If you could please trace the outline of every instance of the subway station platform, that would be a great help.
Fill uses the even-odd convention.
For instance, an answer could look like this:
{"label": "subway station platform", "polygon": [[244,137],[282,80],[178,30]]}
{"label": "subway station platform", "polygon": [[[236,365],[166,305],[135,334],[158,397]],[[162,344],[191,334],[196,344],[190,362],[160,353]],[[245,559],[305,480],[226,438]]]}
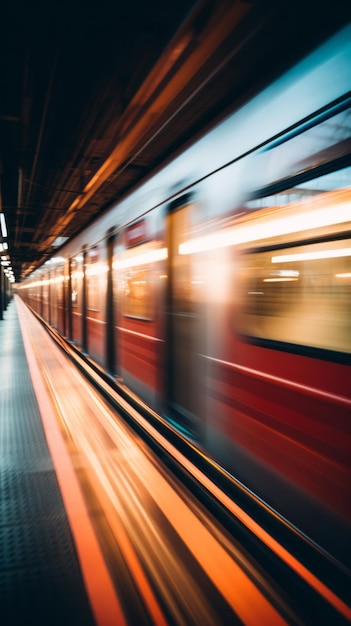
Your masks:
{"label": "subway station platform", "polygon": [[[16,296],[9,304],[0,323],[1,366],[0,391],[0,626],[153,626],[238,626],[244,624],[263,626],[348,624],[351,620],[350,607],[281,546],[236,504],[230,500],[197,468],[148,424],[144,424],[170,454],[209,491],[225,504],[238,521],[229,534],[219,520],[168,468],[105,400],[68,359],[21,300]],[[255,555],[248,553],[254,547]]]}
{"label": "subway station platform", "polygon": [[95,623],[85,588],[71,531],[44,431],[37,401],[28,367],[15,301],[11,300],[0,324],[0,447],[0,620],[1,626],[17,626],[31,624],[42,625],[89,626]]}

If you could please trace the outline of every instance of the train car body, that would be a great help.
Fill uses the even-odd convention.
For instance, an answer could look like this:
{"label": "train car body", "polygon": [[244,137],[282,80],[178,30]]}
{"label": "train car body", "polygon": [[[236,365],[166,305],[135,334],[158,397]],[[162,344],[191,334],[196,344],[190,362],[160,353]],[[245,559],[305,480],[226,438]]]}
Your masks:
{"label": "train car body", "polygon": [[28,304],[91,357],[130,388],[256,494],[332,554],[350,566],[351,556],[345,545],[350,530],[351,356],[351,28],[347,27],[269,87],[195,141],[59,250],[58,254],[21,286],[20,293]]}

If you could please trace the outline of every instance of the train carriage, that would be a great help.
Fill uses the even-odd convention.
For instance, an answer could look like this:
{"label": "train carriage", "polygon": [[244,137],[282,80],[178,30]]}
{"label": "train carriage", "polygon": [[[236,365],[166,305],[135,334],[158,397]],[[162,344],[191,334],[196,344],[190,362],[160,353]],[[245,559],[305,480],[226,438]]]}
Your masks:
{"label": "train carriage", "polygon": [[[65,259],[63,288],[48,305],[54,278],[46,271],[38,278],[35,274],[22,285],[21,294],[36,311],[159,412],[194,443],[328,551],[350,566],[351,556],[346,549],[351,517],[348,493],[351,475],[350,460],[351,264],[351,27],[347,27],[272,85],[192,143],[58,251]],[[54,313],[60,301],[65,305],[65,315]],[[33,298],[31,283],[43,285]]]}

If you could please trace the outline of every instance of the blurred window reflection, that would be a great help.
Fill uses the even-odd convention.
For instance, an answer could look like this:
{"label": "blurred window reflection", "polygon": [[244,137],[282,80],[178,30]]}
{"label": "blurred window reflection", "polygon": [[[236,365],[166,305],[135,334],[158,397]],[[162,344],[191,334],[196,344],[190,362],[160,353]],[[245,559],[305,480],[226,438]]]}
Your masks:
{"label": "blurred window reflection", "polygon": [[[238,272],[240,289],[239,331],[249,336],[347,353],[351,353],[351,241],[350,237],[351,223],[347,222],[342,225],[306,231],[298,236],[281,235],[267,241],[261,241],[259,248],[243,251]],[[298,189],[290,189],[281,194],[262,199],[268,209],[256,214],[261,225],[273,220],[284,204],[290,204],[289,199],[293,199],[292,210],[299,214],[321,203],[334,206],[336,215],[351,201],[351,168],[346,168],[301,185]]]}
{"label": "blurred window reflection", "polygon": [[79,291],[80,271],[79,262],[75,259],[71,259],[71,297],[72,307],[78,307],[79,303],[78,297]]}
{"label": "blurred window reflection", "polygon": [[[118,287],[118,291],[121,295],[121,311],[124,316],[150,321],[155,319],[155,295],[156,297],[155,285],[160,273],[160,268],[163,268],[163,262],[167,257],[167,250],[159,240],[152,240],[141,243],[133,244],[123,250],[123,247],[117,252],[113,262],[113,268],[115,275],[115,280]],[[139,237],[140,230],[140,225],[136,231],[133,227],[132,233],[135,238],[135,231]],[[141,229],[142,237],[145,237],[145,230]]]}
{"label": "blurred window reflection", "polygon": [[340,190],[351,187],[351,167],[347,167],[340,170],[335,171],[311,180],[301,183],[296,187],[286,189],[282,192],[248,201],[245,206],[249,209],[261,209],[269,207],[284,206],[305,200],[312,199],[317,195],[330,191]]}
{"label": "blurred window reflection", "polygon": [[88,251],[86,262],[86,283],[87,305],[88,310],[98,311],[100,309],[99,294],[99,277],[102,273],[100,267],[101,264],[100,259],[100,251],[97,246]]}
{"label": "blurred window reflection", "polygon": [[[351,353],[351,239],[344,241],[312,244],[279,250],[279,256],[276,252],[266,251],[243,255],[241,269],[241,290],[243,305],[241,317],[241,332],[262,338]],[[339,251],[345,251],[345,256],[332,256]],[[325,252],[329,258],[323,258]]]}
{"label": "blurred window reflection", "polygon": [[44,281],[43,279],[42,282],[42,298],[43,302],[47,304],[49,300],[49,282],[45,275]]}
{"label": "blurred window reflection", "polygon": [[98,277],[94,275],[87,277],[87,308],[90,310],[95,310],[95,311],[99,310],[99,302],[98,293],[99,289]]}
{"label": "blurred window reflection", "polygon": [[270,145],[268,149],[262,151],[255,155],[255,171],[257,176],[256,187],[263,189],[281,181],[285,181],[294,176],[298,176],[302,180],[306,180],[315,176],[314,171],[318,168],[328,166],[330,170],[335,168],[327,164],[338,163],[343,159],[349,157],[351,150],[351,109],[347,109],[318,123],[318,117],[313,126],[307,129],[301,128],[286,135],[282,138]]}
{"label": "blurred window reflection", "polygon": [[125,316],[148,320],[154,319],[153,273],[150,268],[136,267],[125,270],[123,280],[123,290],[122,311]]}

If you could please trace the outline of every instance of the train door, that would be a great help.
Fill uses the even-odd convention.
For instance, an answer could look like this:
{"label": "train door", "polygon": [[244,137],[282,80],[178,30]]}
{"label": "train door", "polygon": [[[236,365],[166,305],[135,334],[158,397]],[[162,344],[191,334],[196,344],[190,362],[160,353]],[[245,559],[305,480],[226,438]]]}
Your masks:
{"label": "train door", "polygon": [[71,295],[72,327],[72,340],[78,345],[82,346],[84,341],[83,332],[84,299],[84,273],[83,254],[80,254],[70,260],[71,282]]}
{"label": "train door", "polygon": [[115,374],[117,370],[115,345],[114,330],[115,321],[114,310],[114,295],[113,272],[113,262],[115,239],[115,235],[111,233],[107,240],[107,274],[106,297],[106,325],[105,340],[106,368],[109,373]]}
{"label": "train door", "polygon": [[67,337],[71,341],[73,340],[73,336],[72,299],[72,259],[67,259],[65,264],[64,275],[65,273],[64,290],[65,316],[65,328]]}
{"label": "train door", "polygon": [[179,250],[179,245],[184,242],[189,232],[192,206],[184,199],[180,205],[179,201],[170,205],[167,222],[168,264],[168,283],[166,309],[167,313],[166,326],[166,345],[167,357],[166,380],[166,416],[181,429],[192,436],[197,437],[201,436],[200,422],[199,418],[201,401],[200,384],[200,351],[201,335],[200,304],[197,300],[194,291],[193,269],[188,255],[180,255]]}
{"label": "train door", "polygon": [[57,329],[57,323],[58,319],[57,312],[57,308],[58,304],[57,299],[58,286],[57,279],[58,273],[57,268],[53,268],[50,273],[50,325]]}
{"label": "train door", "polygon": [[49,322],[50,322],[49,317],[49,272],[45,271],[43,275],[42,282],[42,299],[43,303],[42,312],[43,318]]}
{"label": "train door", "polygon": [[41,276],[40,280],[39,293],[39,308],[38,312],[41,316],[42,318],[44,315],[44,279],[42,275]]}
{"label": "train door", "polygon": [[110,354],[108,358],[113,374],[121,381],[123,381],[121,367],[121,299],[122,290],[121,281],[122,281],[120,264],[123,246],[121,233],[117,233],[109,239],[109,240],[108,263],[112,270],[111,273],[112,280],[108,287],[112,292],[112,306],[109,313],[109,324],[112,324],[112,328],[108,331],[108,335],[113,343]]}
{"label": "train door", "polygon": [[57,327],[60,333],[65,336],[67,331],[66,330],[65,303],[66,303],[65,278],[65,268],[63,263],[61,262],[57,269]]}

